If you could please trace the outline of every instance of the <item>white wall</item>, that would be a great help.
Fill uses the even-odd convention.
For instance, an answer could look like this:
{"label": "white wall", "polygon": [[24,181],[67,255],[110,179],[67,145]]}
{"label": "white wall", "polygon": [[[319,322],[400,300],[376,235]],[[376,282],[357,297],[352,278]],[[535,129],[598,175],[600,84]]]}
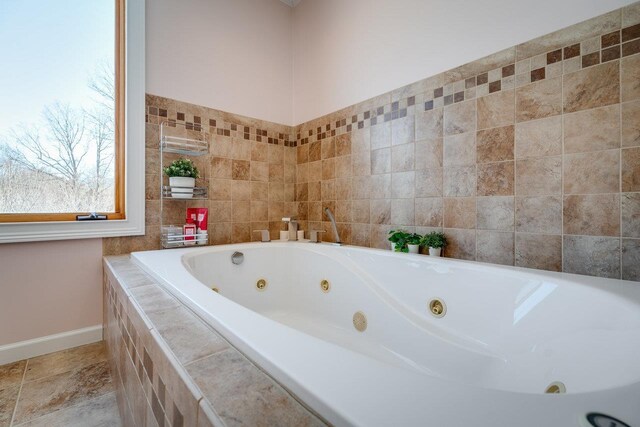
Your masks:
{"label": "white wall", "polygon": [[265,120],[292,125],[292,67],[291,8],[278,0],[146,0],[146,78],[147,92],[154,94]]}
{"label": "white wall", "polygon": [[294,64],[294,122],[298,124],[458,66],[514,45],[568,26],[634,2],[634,0],[540,0],[536,2],[513,0],[304,0],[293,10]]}

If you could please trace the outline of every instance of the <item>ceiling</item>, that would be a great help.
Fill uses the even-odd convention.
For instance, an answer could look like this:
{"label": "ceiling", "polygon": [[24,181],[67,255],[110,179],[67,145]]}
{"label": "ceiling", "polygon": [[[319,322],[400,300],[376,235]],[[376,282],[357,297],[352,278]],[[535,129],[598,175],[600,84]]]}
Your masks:
{"label": "ceiling", "polygon": [[298,5],[301,1],[302,0],[280,0],[284,3],[291,7],[294,7]]}

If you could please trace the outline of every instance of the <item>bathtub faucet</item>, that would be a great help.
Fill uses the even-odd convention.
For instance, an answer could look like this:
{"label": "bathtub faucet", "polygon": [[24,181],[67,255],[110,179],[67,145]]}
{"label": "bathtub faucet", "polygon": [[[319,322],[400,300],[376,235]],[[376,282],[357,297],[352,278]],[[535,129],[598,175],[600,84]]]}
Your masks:
{"label": "bathtub faucet", "polygon": [[340,239],[336,224],[335,219],[331,211],[327,206],[324,210],[331,222],[335,241],[335,244],[340,245],[342,244],[341,239]]}

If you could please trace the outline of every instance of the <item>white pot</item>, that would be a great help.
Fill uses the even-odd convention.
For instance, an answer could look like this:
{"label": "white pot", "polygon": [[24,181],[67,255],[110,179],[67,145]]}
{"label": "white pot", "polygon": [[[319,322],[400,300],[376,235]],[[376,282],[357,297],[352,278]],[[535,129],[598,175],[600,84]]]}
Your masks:
{"label": "white pot", "polygon": [[412,244],[408,244],[408,249],[409,253],[416,254],[420,253],[419,252],[419,245],[415,244],[417,245]]}
{"label": "white pot", "polygon": [[429,255],[432,256],[440,257],[442,248],[437,248],[429,247]]}
{"label": "white pot", "polygon": [[183,199],[192,198],[195,185],[195,178],[189,177],[170,177],[169,182],[171,189],[171,194],[172,198],[179,198]]}

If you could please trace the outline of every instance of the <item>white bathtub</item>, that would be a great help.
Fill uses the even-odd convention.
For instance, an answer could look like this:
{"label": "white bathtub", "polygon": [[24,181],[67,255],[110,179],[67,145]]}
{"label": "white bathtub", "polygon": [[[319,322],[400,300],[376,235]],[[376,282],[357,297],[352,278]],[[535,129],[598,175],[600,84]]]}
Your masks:
{"label": "white bathtub", "polygon": [[[587,426],[586,413],[606,413],[633,426],[640,425],[640,283],[498,266],[353,247],[338,247],[325,244],[273,242],[133,253],[133,259],[249,357],[334,425],[376,426],[405,425],[436,426]],[[443,317],[432,316],[427,303],[436,298],[444,301],[447,310]],[[367,317],[366,331],[357,331],[352,318],[358,310]],[[559,380],[566,388],[566,394],[544,394],[546,387]],[[235,250],[244,253],[244,263],[235,266],[230,259]],[[322,292],[320,281],[329,280],[330,292]],[[268,284],[262,292],[255,287],[260,278]]]}

